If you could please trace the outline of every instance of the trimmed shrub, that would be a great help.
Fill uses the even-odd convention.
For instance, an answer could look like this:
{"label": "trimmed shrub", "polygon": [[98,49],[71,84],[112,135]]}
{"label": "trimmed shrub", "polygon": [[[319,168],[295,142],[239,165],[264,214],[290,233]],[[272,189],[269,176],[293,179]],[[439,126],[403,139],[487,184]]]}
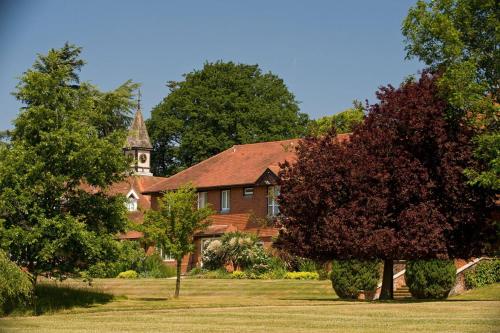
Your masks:
{"label": "trimmed shrub", "polygon": [[117,278],[126,279],[136,279],[138,278],[138,274],[136,271],[132,270],[129,270],[122,272],[118,274]]}
{"label": "trimmed shrub", "polygon": [[380,278],[380,262],[376,261],[343,260],[341,261],[334,261],[333,263],[331,275],[332,285],[337,295],[341,298],[356,299],[360,290],[369,291],[375,291]]}
{"label": "trimmed shrub", "polygon": [[453,261],[433,259],[434,260],[423,260],[409,261],[406,266],[405,280],[413,297],[421,299],[445,299],[454,285],[456,280],[456,269]]}
{"label": "trimmed shrub", "polygon": [[316,272],[287,272],[284,277],[285,279],[304,280],[319,280],[319,274]]}
{"label": "trimmed shrub", "polygon": [[21,270],[15,263],[11,261],[3,251],[0,251],[0,315],[10,313],[15,307],[28,304],[31,298],[33,287],[28,275]]}
{"label": "trimmed shrub", "polygon": [[465,282],[467,289],[482,287],[486,285],[495,283],[500,282],[500,259],[494,260],[487,260],[479,262],[476,267],[465,272]]}

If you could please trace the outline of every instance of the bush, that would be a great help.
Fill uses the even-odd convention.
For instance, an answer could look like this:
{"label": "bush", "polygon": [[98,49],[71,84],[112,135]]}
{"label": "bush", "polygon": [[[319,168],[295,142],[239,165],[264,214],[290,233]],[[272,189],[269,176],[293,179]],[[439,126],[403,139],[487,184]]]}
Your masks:
{"label": "bush", "polygon": [[465,272],[465,282],[467,289],[482,287],[489,284],[500,282],[500,259],[494,260],[487,260],[479,262],[476,267]]}
{"label": "bush", "polygon": [[0,251],[0,315],[9,313],[17,306],[28,304],[31,298],[33,287],[28,275],[21,270],[14,262],[10,261],[6,254],[2,251]]}
{"label": "bush", "polygon": [[240,232],[225,233],[220,239],[212,240],[203,252],[203,267],[210,270],[220,269],[227,265],[232,265],[235,270],[251,270],[257,275],[269,270],[270,261],[270,257],[264,249],[257,243],[258,239],[256,235]]}
{"label": "bush", "polygon": [[246,278],[246,274],[244,272],[236,270],[237,271],[233,271],[231,275],[231,278],[236,279],[242,279]]}
{"label": "bush", "polygon": [[138,273],[136,271],[132,270],[129,270],[122,272],[118,274],[117,278],[126,279],[134,279],[138,278]]}
{"label": "bush", "polygon": [[319,278],[319,274],[316,272],[287,272],[284,277],[285,279],[304,280],[318,280]]}
{"label": "bush", "polygon": [[334,261],[331,274],[332,285],[337,295],[341,298],[348,298],[353,299],[357,298],[358,292],[362,290],[367,291],[375,291],[380,278],[380,263],[376,261],[342,260],[344,261]]}
{"label": "bush", "polygon": [[117,263],[113,262],[99,262],[87,268],[87,271],[82,273],[82,277],[89,278],[87,277],[94,278],[111,278],[115,277],[122,271]]}
{"label": "bush", "polygon": [[176,276],[176,268],[166,265],[158,254],[152,254],[154,255],[147,256],[139,267],[138,269],[141,277],[150,278],[166,278]]}
{"label": "bush", "polygon": [[114,278],[121,272],[128,270],[140,271],[142,265],[145,260],[146,256],[145,252],[137,241],[122,241],[117,244],[117,251],[115,261],[105,262],[99,262],[93,265],[89,266],[86,272],[82,272],[82,277],[89,278]]}
{"label": "bush", "polygon": [[406,266],[405,280],[413,297],[421,299],[441,299],[446,298],[454,285],[456,280],[456,269],[453,261],[432,259],[434,260],[423,260],[409,261]]}

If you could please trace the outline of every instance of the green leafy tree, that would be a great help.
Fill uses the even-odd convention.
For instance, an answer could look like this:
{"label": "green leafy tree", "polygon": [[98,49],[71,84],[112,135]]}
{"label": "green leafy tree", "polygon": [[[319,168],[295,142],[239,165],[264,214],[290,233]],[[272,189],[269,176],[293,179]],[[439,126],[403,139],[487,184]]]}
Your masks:
{"label": "green leafy tree", "polygon": [[9,130],[3,130],[5,131],[0,131],[0,148],[3,147],[8,147],[11,133],[10,132]]}
{"label": "green leafy tree", "polygon": [[194,251],[193,237],[195,232],[202,230],[210,224],[209,216],[215,212],[208,207],[197,209],[197,191],[189,183],[175,191],[166,192],[160,200],[158,210],[151,210],[146,213],[144,224],[140,227],[144,234],[146,239],[155,244],[167,253],[170,253],[177,262],[177,276],[175,294],[176,299],[179,296],[181,268],[182,259],[185,255]]}
{"label": "green leafy tree", "polygon": [[349,133],[353,131],[354,127],[362,122],[364,118],[364,109],[360,101],[353,101],[353,108],[348,109],[336,114],[329,116],[325,116],[316,120],[311,122],[309,130],[311,135],[324,135],[333,128],[335,128],[337,134],[345,133]]}
{"label": "green leafy tree", "polygon": [[236,144],[241,144],[301,137],[305,132],[308,121],[307,115],[299,112],[298,102],[280,78],[271,72],[263,74],[258,66],[219,61],[214,63],[205,63],[203,70],[196,70],[184,75],[184,81],[172,81],[168,83],[170,94],[157,106],[152,110],[151,119],[147,122],[148,130],[154,145],[153,164],[154,172],[159,175],[168,175],[197,163],[222,151]]}
{"label": "green leafy tree", "polygon": [[[106,195],[106,188],[111,184],[122,179],[128,169],[128,164],[120,148],[124,138],[124,128],[135,85],[127,82],[115,91],[104,94],[88,83],[80,83],[78,73],[85,62],[79,57],[81,49],[67,43],[62,49],[51,49],[47,55],[39,55],[33,67],[21,76],[15,95],[24,105],[15,121],[10,147],[0,150],[0,216],[4,221],[0,233],[0,244],[17,264],[28,269],[35,283],[38,275],[45,274],[62,278],[99,261],[112,259],[116,254],[116,241],[113,236],[126,227],[126,214],[123,197]],[[83,183],[93,191],[83,190]]]}
{"label": "green leafy tree", "polygon": [[453,107],[448,114],[449,120],[458,122],[465,112],[469,115],[469,119],[480,132],[474,140],[477,148],[475,155],[476,159],[481,162],[481,167],[466,169],[471,184],[497,190],[500,189],[500,135],[498,118],[500,114],[498,105],[499,95],[499,67],[500,49],[497,42],[500,38],[498,0],[443,0],[419,1],[410,9],[402,27],[402,32],[406,39],[407,58],[416,57],[442,75],[439,84],[441,92]]}

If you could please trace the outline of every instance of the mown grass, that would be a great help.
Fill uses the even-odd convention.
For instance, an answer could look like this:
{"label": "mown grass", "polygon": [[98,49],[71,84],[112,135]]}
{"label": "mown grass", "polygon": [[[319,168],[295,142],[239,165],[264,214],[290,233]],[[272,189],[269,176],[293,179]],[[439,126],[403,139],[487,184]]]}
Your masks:
{"label": "mown grass", "polygon": [[[333,292],[329,281],[259,280],[205,280],[183,279],[181,289],[181,299],[172,299],[175,280],[153,279],[123,280],[110,279],[95,281],[95,290],[102,294],[115,295],[115,299],[104,302],[89,302],[83,307],[61,307],[56,313],[39,316],[11,316],[0,319],[0,331],[5,332],[160,332],[237,332],[241,333],[260,332],[481,332],[496,332],[500,326],[500,284],[475,290],[445,301],[423,302],[360,302],[339,300]],[[78,281],[68,281],[63,286],[72,287],[83,285]]]}

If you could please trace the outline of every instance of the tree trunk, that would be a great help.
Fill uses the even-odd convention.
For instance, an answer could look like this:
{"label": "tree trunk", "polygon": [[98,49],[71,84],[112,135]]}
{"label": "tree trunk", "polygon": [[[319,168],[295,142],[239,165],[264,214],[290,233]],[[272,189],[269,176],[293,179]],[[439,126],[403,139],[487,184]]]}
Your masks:
{"label": "tree trunk", "polygon": [[33,307],[33,314],[35,315],[39,314],[37,312],[37,281],[38,275],[36,274],[32,274],[31,280],[33,288],[32,292],[32,296],[31,300]]}
{"label": "tree trunk", "polygon": [[381,291],[379,299],[382,300],[386,300],[393,299],[393,260],[391,259],[385,259],[384,262],[383,275]]}
{"label": "tree trunk", "polygon": [[182,258],[178,259],[177,260],[177,264],[176,277],[177,275],[176,282],[176,286],[174,298],[178,298],[179,296],[180,287],[181,277],[181,268]]}

